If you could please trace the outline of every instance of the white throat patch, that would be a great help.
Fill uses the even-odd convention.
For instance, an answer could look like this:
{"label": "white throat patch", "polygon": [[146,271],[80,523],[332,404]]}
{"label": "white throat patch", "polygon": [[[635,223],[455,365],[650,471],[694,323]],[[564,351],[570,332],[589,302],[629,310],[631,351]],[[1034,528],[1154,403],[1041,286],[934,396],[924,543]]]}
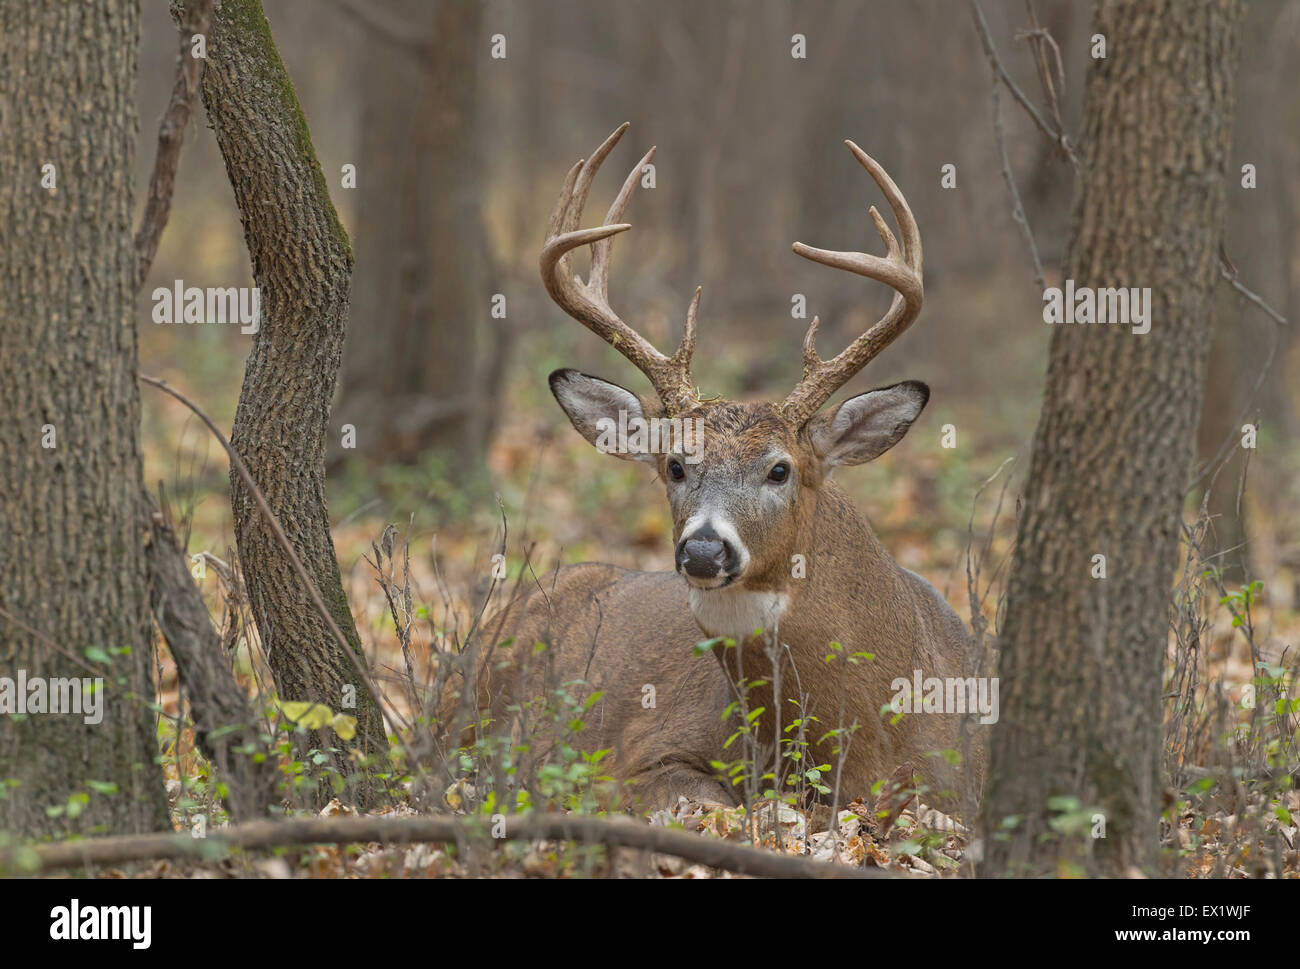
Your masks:
{"label": "white throat patch", "polygon": [[723,636],[738,640],[746,638],[757,629],[773,631],[789,605],[788,594],[771,592],[753,592],[735,588],[703,590],[692,587],[688,590],[690,607],[701,627],[711,636]]}

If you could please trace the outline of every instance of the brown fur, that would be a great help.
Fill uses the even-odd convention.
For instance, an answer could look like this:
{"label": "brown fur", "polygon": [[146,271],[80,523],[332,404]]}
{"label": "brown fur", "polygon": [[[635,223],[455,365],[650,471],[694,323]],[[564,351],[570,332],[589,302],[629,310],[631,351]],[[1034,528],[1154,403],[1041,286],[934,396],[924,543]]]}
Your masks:
{"label": "brown fur", "polygon": [[[962,675],[968,634],[957,616],[929,582],[896,564],[824,468],[824,436],[834,411],[815,418],[802,429],[791,427],[771,404],[703,403],[688,415],[705,420],[705,459],[694,473],[698,498],[710,481],[726,483],[733,523],[752,555],[749,569],[734,591],[776,593],[790,597],[778,633],[789,654],[782,674],[785,698],[794,698],[796,675],[820,722],[810,731],[813,742],[836,725],[841,692],[840,669],[824,660],[835,641],[848,653],[869,652],[875,659],[850,666],[844,678],[845,720],[860,723],[844,764],[841,802],[867,794],[873,782],[891,777],[900,764],[911,763],[936,790],[952,790],[956,778],[943,759],[928,752],[958,746],[959,716],[910,713],[893,726],[879,713],[895,693],[890,684],[897,677]],[[739,803],[733,787],[717,777],[711,761],[734,761],[738,751],[722,748],[735,727],[719,718],[732,695],[727,681],[743,658],[745,676],[772,676],[761,640],[750,635],[735,648],[697,657],[692,648],[714,631],[702,628],[691,609],[686,580],[674,572],[642,573],[600,564],[582,564],[552,572],[484,626],[488,641],[514,641],[509,666],[500,652],[476,662],[477,703],[501,724],[511,720],[506,709],[539,693],[544,684],[582,680],[605,695],[590,711],[577,741],[587,750],[611,749],[604,763],[613,778],[633,783],[636,798],[648,807],[669,804],[680,795],[723,803]],[[759,497],[766,461],[775,448],[790,456],[795,477],[779,511]],[[694,507],[689,489],[669,486],[676,542]],[[772,742],[771,686],[751,692],[750,706],[766,706],[764,741]],[[835,763],[830,741],[814,747],[814,763]],[[806,577],[792,578],[791,560],[796,553],[806,558]],[[649,710],[642,703],[644,685],[654,686],[657,704]],[[977,776],[982,769],[982,744],[976,743],[971,764]],[[795,706],[779,703],[783,726],[796,716]],[[541,659],[528,660],[537,641],[551,644]],[[655,464],[667,485],[667,455],[658,455]],[[534,740],[534,753],[544,753],[549,740],[543,735]],[[456,699],[448,692],[448,717]]]}

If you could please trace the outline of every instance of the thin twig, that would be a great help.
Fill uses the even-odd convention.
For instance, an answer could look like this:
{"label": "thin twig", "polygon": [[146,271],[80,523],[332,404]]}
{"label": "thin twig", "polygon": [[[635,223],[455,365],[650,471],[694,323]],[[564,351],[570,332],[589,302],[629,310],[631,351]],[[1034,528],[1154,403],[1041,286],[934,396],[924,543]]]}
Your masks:
{"label": "thin twig", "polygon": [[1238,439],[1242,423],[1251,410],[1267,376],[1271,370],[1280,343],[1280,331],[1278,327],[1287,325],[1287,320],[1274,310],[1258,296],[1237,281],[1235,270],[1230,271],[1221,259],[1220,270],[1222,277],[1249,301],[1254,303],[1277,324],[1272,328],[1271,338],[1265,359],[1236,421],[1230,428],[1214,457],[1204,465],[1186,488],[1189,492],[1196,487],[1209,475],[1218,471],[1226,461],[1228,453]]}
{"label": "thin twig", "polygon": [[983,12],[977,0],[970,0],[973,18],[984,48],[992,66],[996,78],[1004,84],[1029,115],[1034,122],[1062,152],[1077,170],[1079,161],[1067,134],[1063,131],[1054,130],[1011,78],[1003,66],[994,46]]}
{"label": "thin twig", "polygon": [[1053,83],[1047,55],[1049,48],[1052,53],[1056,69],[1056,75],[1060,88],[1064,91],[1065,81],[1063,60],[1059,46],[1048,30],[1040,26],[1034,10],[1032,0],[1026,0],[1026,7],[1031,26],[1028,30],[1017,32],[1016,40],[1028,40],[1033,50],[1041,86],[1057,132],[1064,133],[1065,126],[1061,116],[1057,87]]}
{"label": "thin twig", "polygon": [[1230,271],[1221,262],[1220,267],[1221,276],[1241,295],[1259,308],[1275,322],[1280,325],[1288,325],[1288,320],[1257,294],[1239,282],[1235,273]]}
{"label": "thin twig", "polygon": [[269,527],[287,554],[294,569],[303,583],[313,603],[343,651],[351,660],[377,707],[381,709],[379,695],[367,671],[322,599],[315,583],[308,573],[261,491],[241,458],[224,435],[201,409],[184,395],[160,379],[138,373],[138,380],[156,387],[176,399],[192,411],[219,441],[239,475],[249,489]]}
{"label": "thin twig", "polygon": [[[996,78],[1004,84],[1034,122],[1078,171],[1081,163],[1061,120],[1057,93],[1051,83],[1051,73],[1046,61],[1044,45],[1050,45],[1053,50],[1059,79],[1064,85],[1064,72],[1059,47],[1046,29],[1039,26],[1031,5],[1027,4],[1032,24],[1030,30],[1018,32],[1017,39],[1028,39],[1034,47],[1036,66],[1056,125],[1049,124],[1007,73],[995,48],[984,14],[977,0],[969,0],[975,25]],[[1255,305],[1279,325],[1287,325],[1287,319],[1256,293],[1239,282],[1235,271],[1221,264],[1220,275],[1242,296]],[[1024,230],[1032,249],[1034,244],[1020,206],[1019,197],[1011,178],[1000,123],[997,119],[997,95],[995,90],[995,125],[1003,158],[1003,174],[1012,193],[1016,208],[1013,214]],[[1041,289],[1042,275],[1035,248],[1034,255],[1037,274]]]}
{"label": "thin twig", "polygon": [[157,150],[145,207],[134,241],[137,263],[133,288],[137,290],[144,283],[156,255],[162,233],[168,221],[184,134],[191,116],[204,64],[204,58],[192,56],[191,46],[194,35],[208,35],[214,0],[198,0],[189,8],[190,18],[181,28],[176,77],[169,102],[160,123]]}
{"label": "thin twig", "polygon": [[1034,267],[1035,279],[1039,289],[1043,291],[1046,287],[1041,260],[1013,175],[1005,142],[1005,135],[1002,123],[1000,107],[1000,90],[997,81],[997,68],[994,64],[994,81],[992,87],[993,112],[995,136],[1001,159],[1001,172],[1013,203],[1012,217],[1020,227],[1029,249]]}

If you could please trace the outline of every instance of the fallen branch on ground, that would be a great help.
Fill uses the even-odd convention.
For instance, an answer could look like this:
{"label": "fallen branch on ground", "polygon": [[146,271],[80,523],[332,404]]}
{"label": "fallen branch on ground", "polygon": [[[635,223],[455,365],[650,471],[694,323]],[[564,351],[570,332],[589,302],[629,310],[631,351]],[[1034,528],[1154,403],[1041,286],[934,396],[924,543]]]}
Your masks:
{"label": "fallen branch on ground", "polygon": [[220,859],[238,848],[251,849],[290,845],[364,843],[406,844],[423,842],[468,844],[473,842],[553,840],[626,847],[671,855],[708,866],[746,875],[794,878],[843,878],[888,877],[886,870],[845,867],[621,818],[554,815],[506,816],[504,837],[490,838],[486,822],[457,817],[304,819],[250,822],[221,829],[200,840],[187,834],[124,835],[0,850],[0,871],[11,870],[22,861],[25,874],[73,867],[170,858]]}

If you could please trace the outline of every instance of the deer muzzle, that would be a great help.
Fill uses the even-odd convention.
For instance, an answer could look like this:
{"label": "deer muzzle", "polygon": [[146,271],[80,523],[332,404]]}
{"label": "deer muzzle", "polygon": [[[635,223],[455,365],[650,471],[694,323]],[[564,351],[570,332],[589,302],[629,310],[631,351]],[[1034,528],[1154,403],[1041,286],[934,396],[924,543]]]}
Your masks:
{"label": "deer muzzle", "polygon": [[705,524],[688,535],[684,535],[676,550],[676,569],[694,584],[704,587],[718,587],[727,584],[735,578],[740,561],[740,557],[735,547],[718,534],[711,525]]}

